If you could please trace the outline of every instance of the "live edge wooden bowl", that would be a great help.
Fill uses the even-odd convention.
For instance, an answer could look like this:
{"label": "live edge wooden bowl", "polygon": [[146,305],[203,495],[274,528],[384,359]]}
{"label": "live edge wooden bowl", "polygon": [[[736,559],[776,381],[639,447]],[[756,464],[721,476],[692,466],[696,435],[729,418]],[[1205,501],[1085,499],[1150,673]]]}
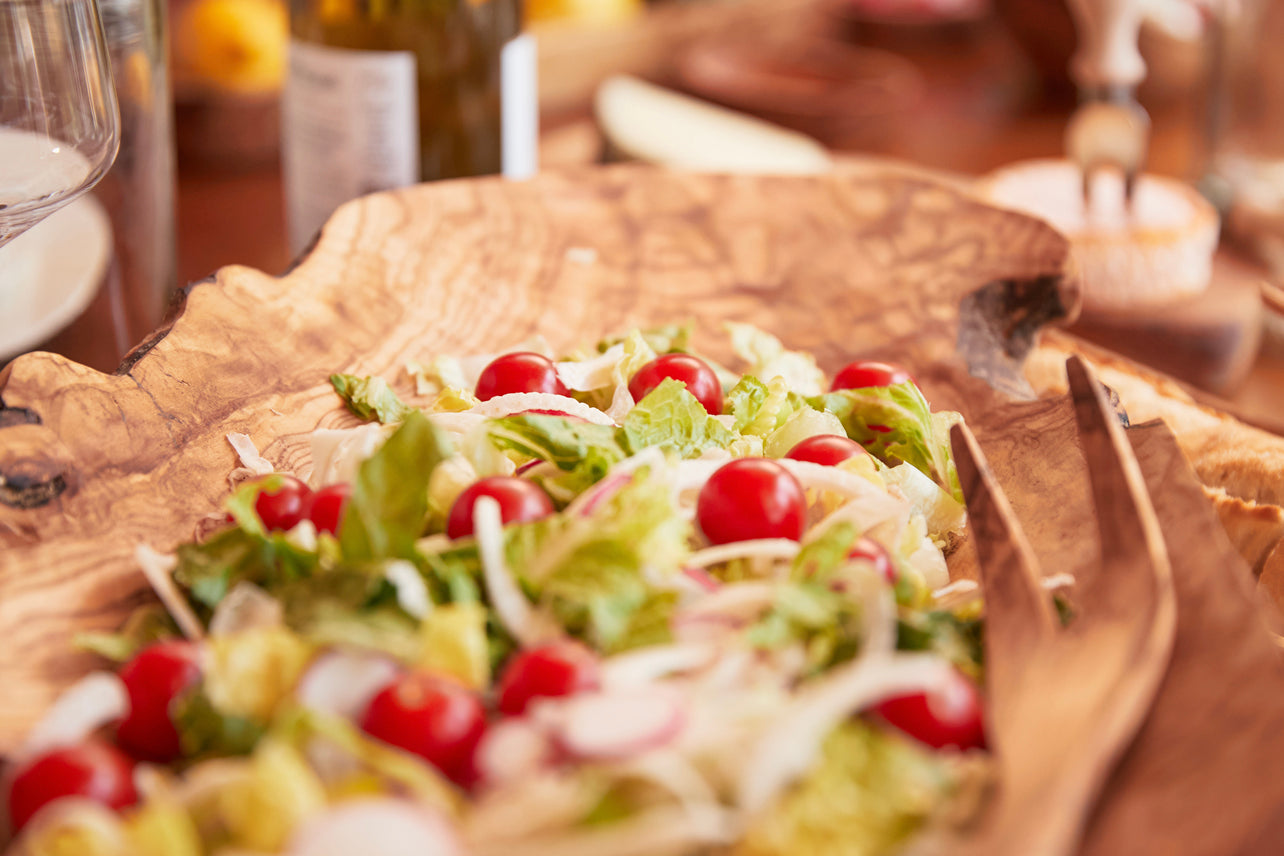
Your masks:
{"label": "live edge wooden bowl", "polygon": [[[562,347],[633,325],[695,320],[711,342],[723,319],[757,323],[834,369],[855,357],[876,355],[909,365],[935,407],[961,410],[973,429],[1045,572],[1082,570],[1100,563],[1092,500],[1069,401],[1029,401],[1019,365],[1042,325],[1066,320],[1077,312],[1077,287],[1066,241],[1041,222],[985,206],[941,185],[875,170],[815,178],[699,176],[623,167],[546,175],[525,184],[492,179],[445,183],[367,197],[340,208],[301,263],[280,279],[235,266],[189,288],[170,323],[132,353],[116,374],[104,375],[50,354],[28,354],[0,371],[0,605],[0,749],[12,748],[61,688],[95,664],[69,645],[76,631],[112,628],[149,595],[133,557],[139,543],[166,550],[191,537],[197,521],[219,506],[236,459],[225,435],[246,432],[278,469],[307,472],[307,435],[316,428],[351,424],[326,382],[330,373],[381,374],[406,391],[402,368],[406,359],[502,349],[538,333]],[[1254,614],[1246,576],[1162,425],[1131,437],[1171,553],[1178,615],[1176,645],[1139,736],[1117,760],[1092,813],[1076,810],[1074,848],[1093,853],[1277,853],[1284,838],[1284,662]],[[953,564],[976,563],[966,544]]]}

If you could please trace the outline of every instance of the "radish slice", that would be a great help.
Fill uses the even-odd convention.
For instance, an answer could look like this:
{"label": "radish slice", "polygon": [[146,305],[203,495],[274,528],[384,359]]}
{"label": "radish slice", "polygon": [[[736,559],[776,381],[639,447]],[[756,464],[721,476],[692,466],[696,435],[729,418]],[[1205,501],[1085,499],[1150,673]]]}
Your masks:
{"label": "radish slice", "polygon": [[458,856],[464,852],[453,829],[444,816],[421,805],[390,798],[371,798],[344,802],[306,820],[294,834],[285,852],[290,856],[364,856],[375,853],[385,856]]}
{"label": "radish slice", "polygon": [[16,763],[60,747],[79,743],[98,729],[127,715],[130,708],[129,697],[124,685],[115,674],[108,672],[95,672],[84,677],[62,693],[54,704],[29,732],[24,742],[10,759]]}
{"label": "radish slice", "polygon": [[611,692],[576,695],[557,705],[541,704],[535,714],[542,719],[547,717],[555,731],[558,744],[569,754],[584,759],[619,761],[671,743],[681,732],[687,719],[680,699],[670,693],[652,690],[644,692]]}
{"label": "radish slice", "polygon": [[470,409],[467,413],[480,415],[491,418],[497,418],[534,410],[552,410],[559,411],[595,424],[612,426],[616,423],[607,414],[573,398],[549,393],[511,393],[494,397]]}
{"label": "radish slice", "polygon": [[345,650],[331,650],[318,655],[302,674],[295,690],[296,699],[305,708],[335,715],[348,719],[354,719],[362,714],[373,696],[394,680],[402,671],[401,667],[394,659],[380,653]]}
{"label": "radish slice", "polygon": [[644,686],[672,674],[696,670],[708,665],[717,657],[717,650],[714,646],[703,644],[675,644],[649,647],[610,658],[603,662],[601,669],[602,683],[607,689]]}
{"label": "radish slice", "polygon": [[477,765],[483,781],[489,785],[499,785],[527,777],[547,767],[554,758],[553,746],[546,732],[532,721],[524,718],[512,718],[499,721],[487,730],[478,748]]}
{"label": "radish slice", "polygon": [[279,601],[255,584],[242,580],[235,585],[217,606],[211,618],[209,629],[211,635],[228,635],[263,628],[279,627],[283,622],[283,608]]}
{"label": "radish slice", "polygon": [[681,570],[684,577],[693,581],[703,592],[710,593],[715,592],[721,587],[721,583],[707,572],[704,568],[694,567],[685,567]]}
{"label": "radish slice", "polygon": [[566,512],[572,515],[590,516],[597,507],[631,483],[632,477],[631,473],[609,474],[580,496],[567,507]]}

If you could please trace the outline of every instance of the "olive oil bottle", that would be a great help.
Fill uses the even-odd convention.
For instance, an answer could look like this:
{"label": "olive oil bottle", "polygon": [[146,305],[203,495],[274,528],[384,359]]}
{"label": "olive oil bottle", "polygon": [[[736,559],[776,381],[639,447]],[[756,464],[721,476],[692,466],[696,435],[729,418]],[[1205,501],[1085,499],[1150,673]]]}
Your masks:
{"label": "olive oil bottle", "polygon": [[283,160],[291,249],[300,253],[336,207],[355,196],[423,181],[493,174],[523,179],[537,170],[537,106],[535,47],[532,37],[523,33],[522,0],[291,0],[291,37],[288,74],[282,106]]}

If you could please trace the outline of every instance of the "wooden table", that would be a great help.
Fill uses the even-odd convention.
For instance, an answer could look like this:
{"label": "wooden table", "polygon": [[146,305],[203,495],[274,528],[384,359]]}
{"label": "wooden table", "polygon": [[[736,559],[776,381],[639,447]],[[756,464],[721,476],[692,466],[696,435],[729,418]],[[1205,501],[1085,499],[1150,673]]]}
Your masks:
{"label": "wooden table", "polygon": [[[865,139],[861,153],[892,157],[935,169],[977,175],[1019,159],[1061,155],[1065,121],[1072,104],[1042,99],[1033,72],[999,22],[991,22],[961,43],[907,51],[927,83],[927,97],[917,109],[895,119],[899,131],[872,145]],[[272,273],[284,272],[290,261],[286,238],[280,167],[271,165],[256,171],[225,173],[184,166],[180,171],[178,199],[178,271],[180,283],[200,280],[224,264],[244,264]],[[716,1],[698,13],[676,8],[638,30],[641,35],[605,38],[553,32],[544,42],[555,53],[545,57],[541,82],[546,106],[541,156],[545,167],[593,162],[600,150],[586,102],[594,81],[617,67],[630,71],[652,70],[663,79],[664,52],[655,47],[703,35],[721,12]],[[1176,99],[1152,108],[1153,129],[1150,170],[1186,178],[1196,175],[1203,161],[1200,100]],[[1284,419],[1284,348],[1268,340],[1251,373],[1239,388],[1229,392],[1232,409],[1250,420],[1281,431]],[[807,0],[770,0],[772,10],[798,8]],[[740,0],[737,9],[767,8],[763,0]],[[596,38],[593,58],[584,58],[580,43]]]}

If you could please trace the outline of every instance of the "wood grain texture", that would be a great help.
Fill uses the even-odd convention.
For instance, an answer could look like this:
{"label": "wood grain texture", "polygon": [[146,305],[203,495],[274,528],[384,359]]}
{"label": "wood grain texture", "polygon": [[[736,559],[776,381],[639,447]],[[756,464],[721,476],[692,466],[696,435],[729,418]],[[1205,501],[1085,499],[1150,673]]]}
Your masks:
{"label": "wood grain texture", "polygon": [[[0,748],[7,747],[88,662],[70,652],[73,631],[111,628],[146,595],[132,555],[140,542],[164,551],[191,537],[196,521],[220,505],[235,458],[225,434],[245,432],[279,469],[305,474],[311,466],[305,436],[316,428],[352,424],[327,385],[330,373],[381,374],[406,389],[401,369],[406,359],[501,349],[539,332],[559,347],[632,325],[694,319],[711,329],[724,319],[754,322],[811,351],[831,370],[859,355],[879,354],[910,365],[934,404],[979,417],[1005,398],[968,370],[1020,387],[1019,358],[1030,343],[1031,324],[1073,314],[1077,298],[1065,241],[1039,221],[985,207],[937,184],[874,173],[807,179],[690,176],[627,167],[547,175],[525,184],[486,180],[445,183],[364,198],[337,211],[307,259],[280,280],[236,266],[193,288],[173,326],[135,353],[118,374],[108,377],[44,353],[21,357],[1,373],[0,448],[13,448],[21,429],[25,452],[0,458],[6,486],[21,472],[35,474],[0,507],[0,662],[8,683],[0,718]],[[981,288],[993,299],[960,305]]]}

